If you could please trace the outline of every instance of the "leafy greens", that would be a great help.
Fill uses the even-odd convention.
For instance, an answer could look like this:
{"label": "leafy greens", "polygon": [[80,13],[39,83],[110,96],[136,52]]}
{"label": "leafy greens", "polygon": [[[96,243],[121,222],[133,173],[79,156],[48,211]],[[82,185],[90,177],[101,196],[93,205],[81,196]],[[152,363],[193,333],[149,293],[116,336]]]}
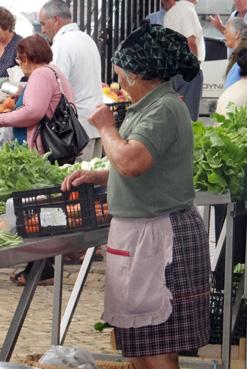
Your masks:
{"label": "leafy greens", "polygon": [[243,197],[244,189],[245,174],[247,162],[247,106],[235,108],[225,117],[216,113],[211,116],[217,122],[216,126],[206,126],[202,121],[197,121],[193,123],[194,141],[194,184],[196,190],[206,191],[218,193],[223,193],[230,189],[231,196],[237,199]]}

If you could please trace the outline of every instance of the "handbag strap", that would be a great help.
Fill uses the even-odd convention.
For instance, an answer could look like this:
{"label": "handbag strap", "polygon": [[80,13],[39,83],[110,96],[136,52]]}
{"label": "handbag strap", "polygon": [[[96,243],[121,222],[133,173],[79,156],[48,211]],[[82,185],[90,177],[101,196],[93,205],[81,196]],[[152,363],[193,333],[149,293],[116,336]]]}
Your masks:
{"label": "handbag strap", "polygon": [[46,65],[46,67],[52,70],[55,75],[56,78],[59,86],[61,95],[64,96],[65,99],[73,109],[76,115],[77,115],[77,111],[76,107],[74,103],[68,101],[63,91],[62,84],[61,86],[61,81],[57,73],[50,65]]}
{"label": "handbag strap", "polygon": [[46,65],[46,67],[52,70],[55,76],[59,86],[60,92],[63,96],[64,94],[62,86],[61,81],[57,73],[50,65]]}
{"label": "handbag strap", "polygon": [[[61,96],[65,96],[63,91],[60,79],[57,73],[51,66],[47,65],[44,66],[52,70],[55,76],[58,83],[59,88],[60,90]],[[37,142],[37,138],[40,132],[41,127],[43,118],[39,123],[36,131],[33,138],[33,143],[34,141],[37,151],[38,149]]]}

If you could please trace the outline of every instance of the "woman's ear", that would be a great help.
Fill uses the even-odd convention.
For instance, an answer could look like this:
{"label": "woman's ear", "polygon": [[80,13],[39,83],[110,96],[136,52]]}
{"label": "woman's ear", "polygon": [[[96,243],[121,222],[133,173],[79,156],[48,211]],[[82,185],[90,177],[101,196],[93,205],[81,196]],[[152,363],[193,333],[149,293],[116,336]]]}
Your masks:
{"label": "woman's ear", "polygon": [[26,55],[24,53],[21,57],[21,62],[22,64],[26,64],[28,60]]}
{"label": "woman's ear", "polygon": [[138,75],[134,73],[130,72],[129,71],[126,75],[128,83],[130,84],[128,85],[132,85],[131,86],[135,84],[136,80],[138,79]]}

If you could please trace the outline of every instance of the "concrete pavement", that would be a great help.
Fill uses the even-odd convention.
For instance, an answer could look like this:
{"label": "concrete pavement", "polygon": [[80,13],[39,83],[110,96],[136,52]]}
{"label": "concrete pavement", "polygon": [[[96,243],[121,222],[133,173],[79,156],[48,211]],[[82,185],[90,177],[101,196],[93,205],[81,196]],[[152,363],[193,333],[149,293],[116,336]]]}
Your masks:
{"label": "concrete pavement", "polygon": [[[94,323],[100,320],[101,315],[103,308],[103,298],[104,280],[105,264],[103,260],[102,262],[93,262],[86,284],[83,290],[69,330],[64,345],[69,346],[85,348],[92,352],[100,352],[114,354],[110,344],[110,337],[109,330],[106,330],[101,333],[94,331]],[[35,353],[43,353],[48,350],[51,344],[51,327],[52,315],[53,293],[53,286],[38,286],[16,345],[11,361],[16,361],[28,355]],[[4,269],[0,269],[0,349],[4,340],[7,330],[23,289],[22,287],[18,287],[9,280],[9,274],[16,270],[15,268],[8,268]],[[69,297],[79,270],[79,265],[65,265],[64,278],[63,301],[62,311],[64,311],[65,305]],[[22,266],[18,266],[19,271]]]}

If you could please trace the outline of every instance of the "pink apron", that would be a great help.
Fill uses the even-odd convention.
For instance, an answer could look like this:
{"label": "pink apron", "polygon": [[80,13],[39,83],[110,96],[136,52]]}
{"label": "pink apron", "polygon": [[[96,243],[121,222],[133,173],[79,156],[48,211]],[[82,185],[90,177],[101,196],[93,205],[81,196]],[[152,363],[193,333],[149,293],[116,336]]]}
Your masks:
{"label": "pink apron", "polygon": [[123,328],[138,327],[150,325],[156,325],[166,321],[169,317],[172,311],[172,305],[171,303],[172,295],[170,291],[166,286],[165,275],[165,267],[172,262],[173,238],[172,228],[169,215],[160,217],[135,219],[119,218],[112,219],[109,233],[106,262],[106,278],[104,311],[102,318],[110,324],[117,327]]}

